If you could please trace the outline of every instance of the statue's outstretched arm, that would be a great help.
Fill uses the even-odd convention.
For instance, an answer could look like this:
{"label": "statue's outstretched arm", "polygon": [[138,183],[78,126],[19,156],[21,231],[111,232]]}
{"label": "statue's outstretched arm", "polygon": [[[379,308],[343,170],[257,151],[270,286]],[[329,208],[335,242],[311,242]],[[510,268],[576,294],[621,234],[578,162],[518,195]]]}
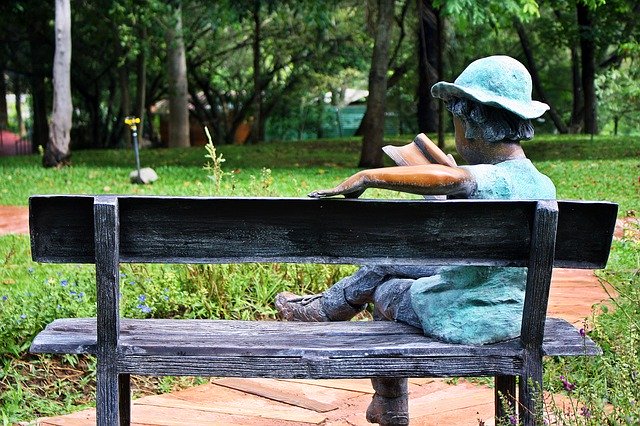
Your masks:
{"label": "statue's outstretched arm", "polygon": [[430,164],[428,165],[392,167],[376,169],[364,170],[353,175],[337,186],[331,189],[313,191],[309,196],[316,198],[343,195],[348,198],[357,198],[368,188],[377,188],[394,190],[422,195],[469,195],[475,190],[476,186],[475,178],[464,168],[446,166],[438,164]]}

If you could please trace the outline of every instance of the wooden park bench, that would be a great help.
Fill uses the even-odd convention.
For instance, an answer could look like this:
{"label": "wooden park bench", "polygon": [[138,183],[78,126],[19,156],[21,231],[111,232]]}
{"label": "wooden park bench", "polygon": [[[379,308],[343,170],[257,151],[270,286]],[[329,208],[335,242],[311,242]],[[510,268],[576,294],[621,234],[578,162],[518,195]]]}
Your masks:
{"label": "wooden park bench", "polygon": [[[35,196],[30,199],[30,228],[33,259],[40,262],[96,264],[97,318],[57,319],[36,337],[30,349],[35,353],[97,354],[97,424],[103,426],[130,423],[130,375],[184,375],[226,377],[310,379],[392,377],[495,376],[497,416],[505,414],[497,395],[508,395],[526,426],[536,423],[535,397],[542,381],[542,356],[599,355],[601,349],[564,320],[546,317],[552,267],[603,269],[608,258],[618,205],[604,202],[544,201],[402,201],[323,199],[140,197],[132,196]],[[226,263],[271,262],[424,265],[487,265],[528,267],[526,295],[520,338],[484,346],[450,344],[427,338],[418,330],[396,322],[301,323],[297,322],[151,319],[119,318],[119,263]],[[518,377],[518,403],[514,401]]]}

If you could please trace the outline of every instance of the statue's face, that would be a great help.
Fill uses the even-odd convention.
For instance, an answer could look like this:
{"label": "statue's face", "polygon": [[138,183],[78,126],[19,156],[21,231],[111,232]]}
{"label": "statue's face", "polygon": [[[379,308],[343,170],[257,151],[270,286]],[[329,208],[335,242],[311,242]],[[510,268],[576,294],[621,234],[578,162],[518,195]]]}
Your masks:
{"label": "statue's face", "polygon": [[454,116],[453,118],[455,133],[455,142],[457,151],[467,163],[472,164],[476,164],[473,145],[472,147],[472,142],[468,140],[465,136],[465,125],[458,117]]}

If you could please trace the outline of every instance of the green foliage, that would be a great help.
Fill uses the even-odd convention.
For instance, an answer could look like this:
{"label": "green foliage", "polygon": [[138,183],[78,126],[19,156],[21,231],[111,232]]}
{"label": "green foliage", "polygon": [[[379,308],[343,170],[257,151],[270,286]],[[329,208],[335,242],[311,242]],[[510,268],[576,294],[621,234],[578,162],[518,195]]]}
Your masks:
{"label": "green foliage", "polygon": [[[222,154],[218,155],[207,126],[205,128],[205,132],[209,142],[205,146],[206,152],[205,158],[208,159],[203,167],[203,170],[208,173],[207,177],[212,183],[213,187],[215,187],[215,193],[219,193],[224,173],[222,169],[222,163],[225,161]],[[213,195],[211,191],[209,195]]]}
{"label": "green foliage", "polygon": [[489,23],[496,26],[502,26],[509,25],[515,17],[526,21],[533,17],[540,16],[538,3],[534,0],[523,0],[491,1],[480,3],[470,0],[438,0],[434,2],[436,7],[442,8],[445,14],[455,20],[458,28],[463,31],[468,29],[473,26],[477,26],[485,23]]}
{"label": "green foliage", "polygon": [[[640,398],[640,242],[627,237],[614,242],[610,261],[606,270],[600,272],[599,276],[612,287],[605,287],[615,298],[595,307],[595,315],[584,328],[589,336],[603,348],[604,354],[599,357],[561,358],[548,359],[545,365],[545,387],[552,392],[564,394],[565,398],[548,402],[550,413],[558,419],[558,423],[567,425],[640,424],[640,412],[638,406]],[[638,233],[637,224],[634,232]]]}
{"label": "green foliage", "polygon": [[613,124],[613,134],[617,136],[619,129],[619,123],[624,122],[625,134],[633,133],[637,133],[640,122],[640,73],[636,64],[639,61],[626,60],[620,68],[613,68],[608,70],[604,73],[599,75],[596,79],[597,94],[600,102],[600,117],[601,121],[607,124]]}

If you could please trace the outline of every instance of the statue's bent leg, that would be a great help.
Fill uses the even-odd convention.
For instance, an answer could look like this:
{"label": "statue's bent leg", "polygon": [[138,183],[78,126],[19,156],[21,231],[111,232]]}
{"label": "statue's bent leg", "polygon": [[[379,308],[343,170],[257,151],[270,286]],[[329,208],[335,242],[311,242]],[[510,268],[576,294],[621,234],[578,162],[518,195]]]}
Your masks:
{"label": "statue's bent leg", "polygon": [[374,308],[374,320],[385,320],[398,321],[418,328],[422,328],[420,321],[413,308],[411,302],[410,288],[414,281],[413,279],[397,278],[392,278],[377,286],[373,296]]}
{"label": "statue's bent leg", "polygon": [[366,304],[373,301],[373,295],[377,286],[384,281],[386,273],[383,267],[374,267],[364,266],[355,273],[339,281],[321,294],[309,296],[300,296],[287,292],[279,293],[276,297],[275,304],[278,311],[283,318],[290,321],[306,321],[310,322],[341,321],[348,320],[366,308]]}
{"label": "statue's bent leg", "polygon": [[[280,293],[276,296],[275,305],[282,318],[291,321],[301,321],[316,322],[349,320],[365,308],[367,303],[373,302],[374,294],[378,286],[386,282],[390,277],[411,278],[418,278],[432,275],[438,272],[439,267],[407,266],[363,266],[356,273],[341,280],[321,294],[308,296],[300,296],[287,292]],[[407,322],[399,318],[398,320]]]}
{"label": "statue's bent leg", "polygon": [[[367,420],[372,423],[378,423],[383,426],[409,425],[408,402],[408,378],[371,378],[372,384],[375,391],[372,401],[367,410]],[[413,326],[420,327],[418,317],[412,309],[409,290],[414,279],[408,279],[392,278],[377,286],[374,295],[374,319],[399,321]]]}

